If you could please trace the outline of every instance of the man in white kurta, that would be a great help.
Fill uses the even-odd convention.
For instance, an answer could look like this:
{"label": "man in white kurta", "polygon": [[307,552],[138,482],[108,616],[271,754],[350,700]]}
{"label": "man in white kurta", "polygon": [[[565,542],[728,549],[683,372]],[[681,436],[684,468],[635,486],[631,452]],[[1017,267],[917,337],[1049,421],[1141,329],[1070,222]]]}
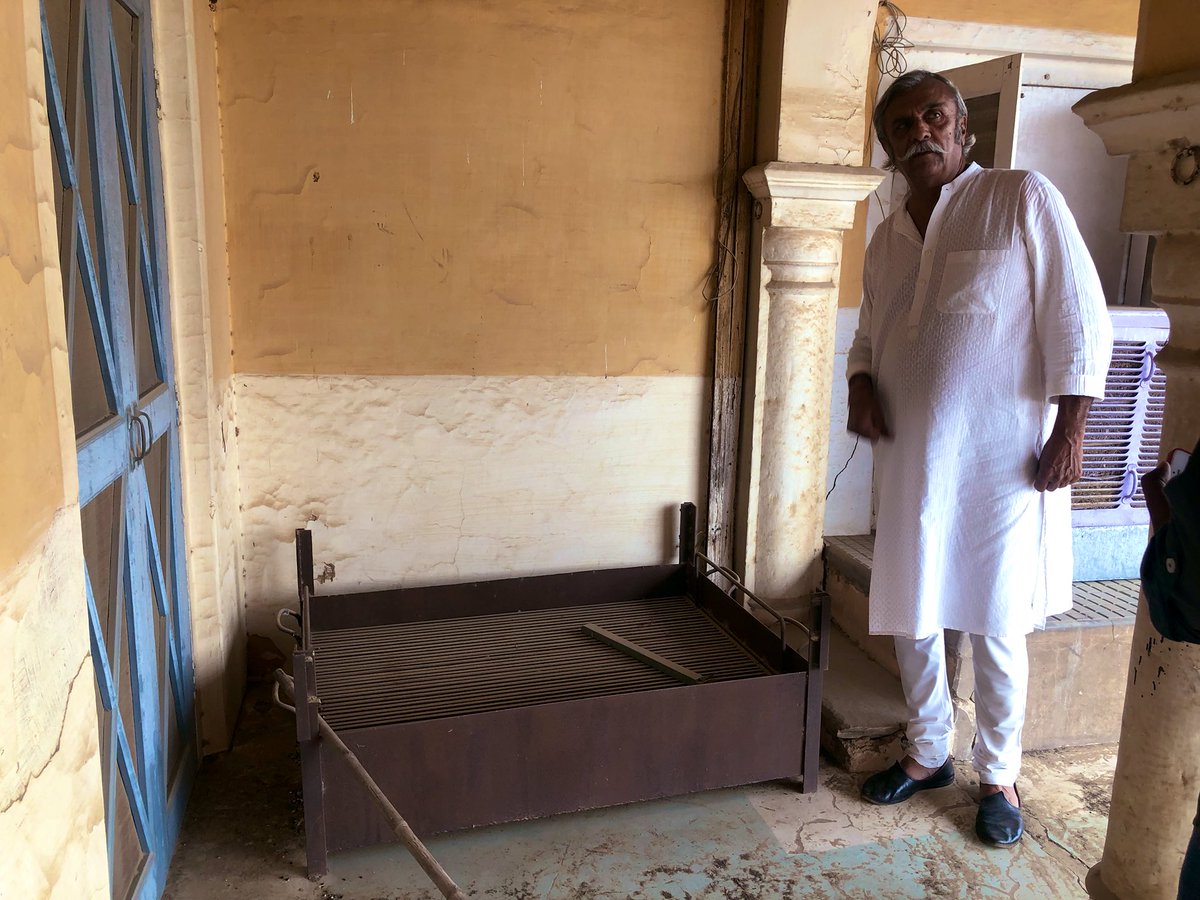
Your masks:
{"label": "man in white kurta", "polygon": [[910,184],[910,197],[876,231],[867,252],[859,328],[849,358],[851,429],[874,440],[877,522],[870,600],[870,632],[896,635],[897,656],[910,709],[909,756],[864,784],[863,796],[876,803],[898,803],[920,790],[953,783],[949,750],[953,718],[945,669],[943,629],[970,634],[976,671],[977,737],[973,760],[982,782],[977,832],[988,844],[1013,845],[1023,832],[1016,787],[1027,678],[1025,635],[1071,605],[1070,484],[1082,474],[1081,446],[1089,399],[1102,397],[1111,351],[1111,327],[1095,267],[1061,195],[1042,175],[1014,170],[987,170],[967,161],[966,109],[954,88],[938,76],[918,72],[903,76],[881,101],[875,119],[882,144]]}

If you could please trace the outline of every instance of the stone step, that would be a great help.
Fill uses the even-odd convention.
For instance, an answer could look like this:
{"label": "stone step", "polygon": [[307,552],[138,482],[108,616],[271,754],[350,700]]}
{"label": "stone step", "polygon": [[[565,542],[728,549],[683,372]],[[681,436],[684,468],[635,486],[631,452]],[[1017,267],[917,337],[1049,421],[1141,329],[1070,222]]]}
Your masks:
{"label": "stone step", "polygon": [[823,683],[822,714],[822,748],[836,764],[850,772],[868,772],[887,767],[898,758],[907,715],[905,701],[897,678],[872,660],[836,625],[831,632],[829,667]]}
{"label": "stone step", "polygon": [[[1073,610],[1048,620],[1046,629],[1029,635],[1030,681],[1023,745],[1031,751],[1111,742],[1118,740],[1139,584],[1135,580],[1076,582]],[[868,634],[867,617],[873,535],[826,538],[826,588],[831,597],[834,622],[846,642],[861,656],[898,681],[892,638]],[[954,752],[957,757],[968,753],[974,732],[973,677],[970,640],[965,636],[949,631],[947,649],[949,676],[957,717]],[[842,729],[852,729],[852,723],[841,722]]]}

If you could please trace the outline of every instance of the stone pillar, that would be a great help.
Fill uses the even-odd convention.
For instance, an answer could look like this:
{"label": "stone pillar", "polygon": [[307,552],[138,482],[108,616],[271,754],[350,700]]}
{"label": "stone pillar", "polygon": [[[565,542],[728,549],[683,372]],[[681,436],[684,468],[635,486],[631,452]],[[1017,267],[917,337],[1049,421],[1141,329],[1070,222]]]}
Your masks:
{"label": "stone pillar", "polygon": [[753,372],[745,572],[750,587],[766,599],[789,601],[809,592],[819,584],[834,347],[834,331],[843,233],[853,227],[855,205],[879,185],[883,173],[863,167],[774,162],[752,169],[744,177],[756,201],[762,264],[769,278],[751,315],[757,335]]}
{"label": "stone pillar", "polygon": [[[1091,94],[1074,109],[1104,141],[1110,154],[1130,154],[1122,223],[1124,230],[1159,235],[1153,261],[1152,285],[1155,300],[1171,319],[1169,345],[1157,358],[1168,379],[1162,443],[1163,453],[1176,446],[1190,449],[1200,437],[1200,149],[1191,143],[1200,138],[1200,70],[1153,78]],[[1135,625],[1111,810],[1102,861],[1089,873],[1087,887],[1091,896],[1173,900],[1200,788],[1200,646],[1167,641],[1152,627],[1142,602]]]}

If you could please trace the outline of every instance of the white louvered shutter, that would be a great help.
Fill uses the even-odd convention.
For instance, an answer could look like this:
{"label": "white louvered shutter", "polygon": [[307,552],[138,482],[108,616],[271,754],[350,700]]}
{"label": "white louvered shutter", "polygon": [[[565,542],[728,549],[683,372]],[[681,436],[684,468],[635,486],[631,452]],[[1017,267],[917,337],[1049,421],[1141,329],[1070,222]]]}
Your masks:
{"label": "white louvered shutter", "polygon": [[1114,351],[1107,379],[1105,399],[1092,405],[1084,442],[1084,479],[1072,487],[1073,525],[1080,526],[1145,525],[1149,520],[1140,484],[1141,475],[1158,464],[1165,393],[1165,377],[1154,361],[1166,341],[1169,324],[1162,310],[1146,308],[1111,309],[1114,331]]}

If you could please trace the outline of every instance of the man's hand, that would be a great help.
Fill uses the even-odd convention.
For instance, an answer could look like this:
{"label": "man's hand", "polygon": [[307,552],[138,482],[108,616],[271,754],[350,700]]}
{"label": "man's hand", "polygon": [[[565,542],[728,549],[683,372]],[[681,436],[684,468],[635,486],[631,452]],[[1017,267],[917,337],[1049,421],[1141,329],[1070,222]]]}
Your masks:
{"label": "man's hand", "polygon": [[1093,398],[1073,395],[1065,395],[1058,398],[1059,411],[1050,436],[1040,455],[1034,485],[1038,491],[1051,491],[1067,487],[1081,479],[1083,472],[1083,441],[1087,415]]}
{"label": "man's hand", "polygon": [[864,372],[851,377],[849,384],[849,411],[847,429],[873,442],[881,438],[891,438],[892,434],[885,421],[882,409],[875,392],[872,378]]}

